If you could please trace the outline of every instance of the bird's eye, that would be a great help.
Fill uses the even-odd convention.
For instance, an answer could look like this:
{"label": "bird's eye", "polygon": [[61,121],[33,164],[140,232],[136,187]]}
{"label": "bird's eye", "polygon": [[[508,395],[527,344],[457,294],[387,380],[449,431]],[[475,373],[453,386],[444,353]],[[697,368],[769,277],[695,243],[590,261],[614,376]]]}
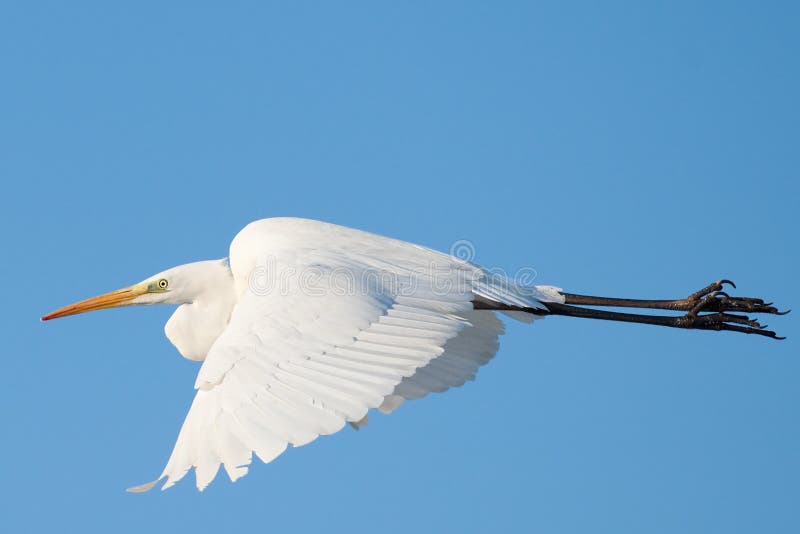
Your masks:
{"label": "bird's eye", "polygon": [[157,283],[158,287],[163,290],[167,289],[168,285],[168,281],[165,279],[160,279]]}

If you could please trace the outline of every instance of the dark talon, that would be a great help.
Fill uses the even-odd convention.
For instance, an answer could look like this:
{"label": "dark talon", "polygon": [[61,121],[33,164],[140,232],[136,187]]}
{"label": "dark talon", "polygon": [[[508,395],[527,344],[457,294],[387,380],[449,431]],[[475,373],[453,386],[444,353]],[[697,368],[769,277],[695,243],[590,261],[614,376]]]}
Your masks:
{"label": "dark talon", "polygon": [[736,287],[732,280],[722,279],[689,296],[686,300],[686,314],[677,321],[681,327],[723,331],[724,330],[757,334],[778,339],[784,339],[767,329],[768,325],[761,325],[758,321],[745,316],[727,312],[768,313],[782,315],[787,312],[781,312],[772,306],[773,302],[766,302],[762,299],[747,297],[733,297],[720,289],[726,284]]}
{"label": "dark talon", "polygon": [[[728,279],[720,279],[682,299],[670,300],[650,300],[601,297],[563,293],[565,299],[564,304],[548,303],[547,308],[549,312],[554,314],[629,322],[652,324],[681,328],[752,333],[776,339],[785,339],[758,321],[741,314],[762,314],[785,315],[791,310],[780,311],[771,303],[759,298],[733,296],[721,289],[726,285],[736,288],[736,284]],[[642,308],[663,310],[682,311],[684,315],[677,316],[649,315],[615,312],[576,307],[572,305],[632,308]]]}

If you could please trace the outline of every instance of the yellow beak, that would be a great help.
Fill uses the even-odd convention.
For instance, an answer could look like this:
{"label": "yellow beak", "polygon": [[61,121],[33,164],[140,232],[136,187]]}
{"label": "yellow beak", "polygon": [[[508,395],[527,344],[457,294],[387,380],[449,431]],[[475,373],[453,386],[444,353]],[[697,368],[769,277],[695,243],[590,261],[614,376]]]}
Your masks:
{"label": "yellow beak", "polygon": [[41,321],[46,321],[67,316],[98,310],[116,307],[125,305],[135,298],[147,292],[147,288],[143,283],[107,293],[78,302],[61,308],[41,317]]}

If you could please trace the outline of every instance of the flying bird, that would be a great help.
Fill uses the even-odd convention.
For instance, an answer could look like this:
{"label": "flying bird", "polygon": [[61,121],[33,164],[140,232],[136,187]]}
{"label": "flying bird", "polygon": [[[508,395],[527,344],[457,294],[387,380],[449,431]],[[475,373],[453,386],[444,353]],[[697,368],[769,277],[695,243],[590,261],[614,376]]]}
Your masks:
{"label": "flying bird", "polygon": [[[183,357],[202,362],[195,384],[196,394],[165,468],[155,481],[128,489],[135,492],[146,491],[165,478],[162,490],[171,487],[194,467],[197,488],[202,490],[213,480],[222,464],[232,482],[246,474],[254,453],[267,464],[291,445],[297,447],[340,430],[348,423],[356,428],[365,425],[370,408],[390,413],[406,401],[462,385],[496,354],[504,327],[497,314],[528,322],[553,315],[650,324],[679,328],[739,332],[783,339],[743,313],[783,314],[770,304],[756,298],[731,297],[722,288],[733,283],[723,279],[678,300],[637,300],[569,294],[556,287],[524,285],[455,256],[399,240],[323,222],[294,218],[273,218],[254,221],[239,232],[230,245],[229,258],[192,263],[168,269],[131,286],[66,306],[42,317],[44,321],[95,310],[132,305],[174,304],[179,306],[164,326],[166,335]],[[618,312],[595,308],[617,307],[680,311],[685,313],[658,315]]]}

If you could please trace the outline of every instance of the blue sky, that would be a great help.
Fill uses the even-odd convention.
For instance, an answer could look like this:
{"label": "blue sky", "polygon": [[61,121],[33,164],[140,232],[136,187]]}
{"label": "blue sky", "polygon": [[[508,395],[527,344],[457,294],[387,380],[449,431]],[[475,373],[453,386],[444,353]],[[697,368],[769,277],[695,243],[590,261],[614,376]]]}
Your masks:
{"label": "blue sky", "polygon": [[658,298],[680,297],[721,276],[736,280],[740,294],[767,297],[797,308],[798,93],[798,7],[793,2],[502,2],[244,2],[224,6],[207,3],[20,3],[0,7],[0,169],[3,197],[4,362],[0,516],[4,532],[51,531],[71,526],[87,532],[349,531],[690,532],[787,532],[800,530],[797,321],[792,315],[767,321],[790,339],[781,343],[761,338],[552,318],[532,326],[511,324],[498,357],[464,388],[410,403],[357,433],[348,429],[255,467],[235,485],[221,476],[201,495],[188,479],[166,493],[125,494],[124,487],[152,479],[162,469],[192,397],[197,364],[181,359],[162,334],[169,307],[116,310],[40,324],[39,315],[71,301],[131,283],[175,264],[225,256],[231,237],[250,220],[277,215],[309,216],[446,249],[459,238],[474,242],[478,262],[491,267],[536,269],[539,281],[579,293]]}

